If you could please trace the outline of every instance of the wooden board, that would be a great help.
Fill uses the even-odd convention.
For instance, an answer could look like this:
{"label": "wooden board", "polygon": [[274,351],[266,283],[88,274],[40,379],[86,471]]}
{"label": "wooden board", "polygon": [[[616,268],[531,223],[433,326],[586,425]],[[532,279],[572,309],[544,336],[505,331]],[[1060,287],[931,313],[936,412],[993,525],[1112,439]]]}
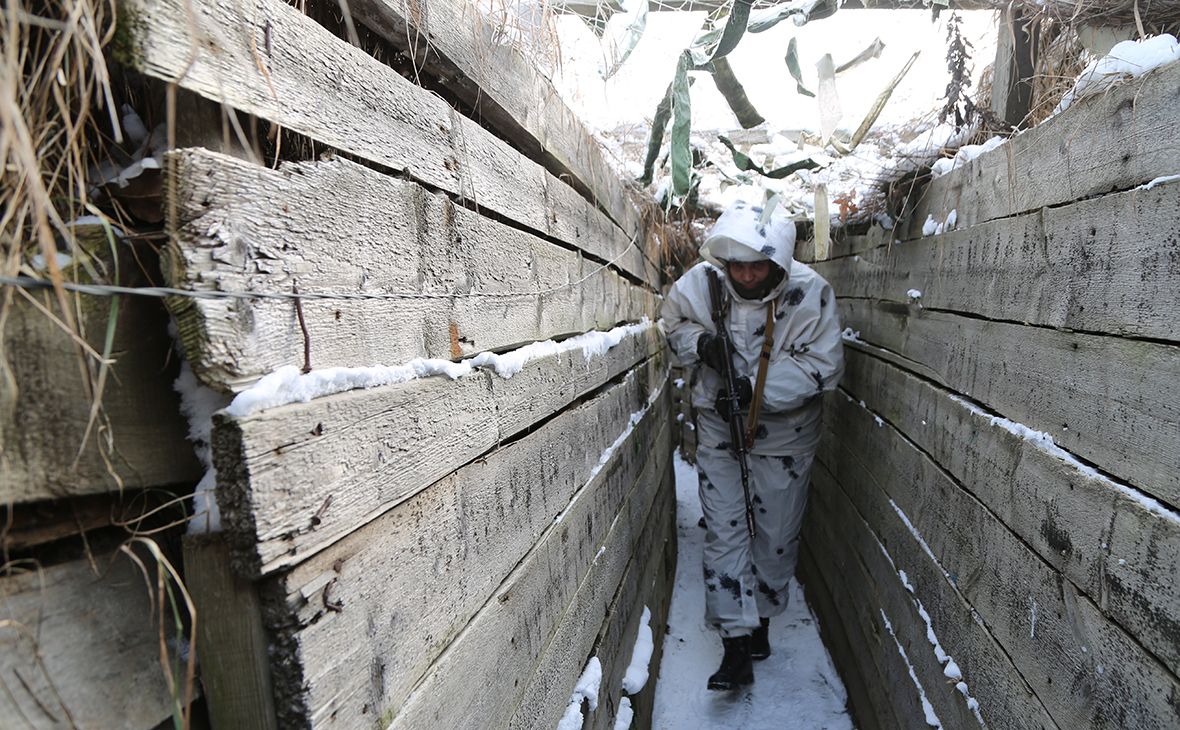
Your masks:
{"label": "wooden board", "polygon": [[813,553],[806,535],[800,546],[797,576],[803,585],[807,602],[817,617],[818,631],[826,649],[833,661],[848,696],[847,706],[854,726],[862,730],[878,730],[895,727],[891,713],[885,718],[879,718],[873,703],[874,689],[881,687],[876,679],[871,683],[866,681],[862,663],[868,652],[862,650],[864,642],[858,631],[857,650],[853,651],[852,629],[842,622],[834,599],[827,585],[823,571],[828,567],[825,559],[823,569]]}
{"label": "wooden board", "polygon": [[354,18],[378,33],[407,57],[414,68],[438,77],[442,85],[474,109],[483,122],[491,125],[523,152],[597,204],[631,237],[640,233],[641,225],[638,214],[613,170],[605,163],[599,143],[588,133],[582,123],[565,104],[554,87],[511,42],[497,23],[463,0],[436,0],[406,4],[385,0],[352,0],[349,7]]}
{"label": "wooden board", "polygon": [[[166,331],[167,314],[158,300],[141,297],[108,298],[79,295],[78,301],[89,346],[102,353],[112,303],[118,301],[116,327],[111,353],[114,360],[103,391],[103,418],[92,428],[75,470],[73,462],[83,444],[91,409],[72,339],[21,296],[14,294],[4,325],[1,353],[5,372],[0,379],[0,483],[0,502],[10,504],[194,482],[204,473],[187,439],[188,425],[179,409],[180,397],[171,387],[178,373],[178,362]],[[32,295],[57,317],[60,313],[55,298],[42,292]]]}
{"label": "wooden board", "polygon": [[[632,553],[650,547],[651,533],[637,534],[657,494],[668,491],[661,478],[670,460],[666,423],[662,443],[646,454],[631,448],[619,448],[604,469],[589,484],[585,495],[575,500],[563,520],[546,529],[535,547],[499,588],[451,646],[436,661],[388,726],[393,730],[430,726],[455,729],[515,727],[524,719],[552,728],[561,716],[575,682],[582,671],[607,606]],[[522,709],[532,709],[528,715],[517,715]]]}
{"label": "wooden board", "polygon": [[1065,575],[1110,617],[1128,631],[1174,673],[1180,673],[1180,599],[1172,578],[1180,572],[1180,516],[1149,511],[1140,500],[1103,478],[1088,476],[1068,463],[990,421],[991,417],[958,401],[928,383],[866,355],[849,350],[843,386],[926,453],[1051,566]]}
{"label": "wooden board", "polygon": [[[654,294],[581,255],[463,208],[446,197],[339,158],[328,162],[286,164],[274,171],[202,150],[185,150],[171,155],[178,184],[178,233],[165,268],[171,285],[177,288],[290,294],[294,292],[345,295],[401,295],[392,299],[302,299],[313,368],[404,364],[417,357],[451,358],[596,329],[657,315]],[[204,380],[217,389],[239,391],[283,365],[304,365],[304,342],[294,302],[287,299],[174,299],[170,301],[191,365]]]}
{"label": "wooden board", "polygon": [[[859,721],[861,712],[885,730],[907,730],[911,725],[899,714],[899,710],[916,709],[917,695],[907,674],[900,666],[900,658],[893,646],[887,646],[888,634],[881,621],[875,589],[865,584],[863,570],[856,558],[847,551],[835,551],[834,523],[823,508],[824,504],[813,494],[809,499],[808,516],[804,523],[804,541],[808,546],[808,554],[822,555],[823,575],[821,589],[826,589],[833,602],[830,612],[820,620],[839,624],[852,643],[850,660],[865,678],[864,692],[867,700],[857,705]],[[812,473],[812,490],[818,489],[817,472],[823,466],[815,462]],[[893,699],[897,692],[902,692],[903,701],[899,704]]]}
{"label": "wooden board", "polygon": [[[650,481],[655,492],[654,500],[637,488],[619,515],[619,521],[631,523],[611,530],[622,534],[607,537],[607,552],[595,557],[588,574],[564,613],[507,726],[511,730],[548,730],[557,726],[589,656],[598,657],[602,670],[597,709],[588,712],[583,729],[614,728],[621,691],[622,680],[629,663],[643,608],[640,597],[646,593],[668,529],[674,530],[675,477],[669,446],[670,428],[661,426],[661,438],[653,445],[663,451],[663,456],[649,454],[648,462],[655,464],[655,472],[645,469],[645,479]],[[616,623],[631,628],[625,633]]]}
{"label": "wooden board", "polygon": [[230,571],[228,546],[219,532],[184,536],[184,569],[185,583],[196,610],[196,632],[201,684],[204,689],[211,727],[215,730],[250,727],[260,730],[278,730],[268,655],[270,640],[263,625],[260,602],[255,584],[240,579]]}
{"label": "wooden board", "polygon": [[1076,103],[1068,110],[932,182],[911,216],[898,223],[895,233],[902,240],[919,237],[928,215],[943,222],[952,210],[957,210],[957,228],[968,228],[991,220],[1120,190],[1128,190],[1156,178],[1177,174],[1175,162],[1180,153],[1180,98],[1174,92],[1180,77],[1180,66],[1172,64],[1146,74],[1135,81]]}
{"label": "wooden board", "polygon": [[[927,630],[933,630],[944,650],[955,660],[989,728],[1057,730],[1057,725],[1031,691],[1001,645],[993,638],[967,601],[896,516],[879,511],[862,511],[848,497],[862,505],[880,502],[871,474],[854,462],[839,469],[847,474],[850,468],[859,472],[840,482],[823,466],[815,474],[815,494],[830,524],[843,526],[829,546],[833,555],[846,554],[843,562],[860,569],[860,581],[874,589],[851,598],[866,603],[880,627],[882,650],[899,658],[898,645],[902,646],[932,706],[945,727],[980,727],[963,696],[944,674],[944,665],[939,662]],[[917,689],[907,669],[891,688],[903,698],[917,697]],[[930,628],[918,611],[918,601],[932,620]],[[917,720],[907,727],[925,726],[924,713],[919,712]],[[914,593],[904,586],[899,571],[904,571]],[[892,627],[892,636],[881,615],[883,609]],[[877,516],[883,524],[869,525],[866,520]],[[847,579],[855,582],[857,570]]]}
{"label": "wooden board", "polygon": [[879,299],[907,303],[909,290],[920,290],[922,307],[969,313],[987,318],[1069,329],[1174,341],[1180,339],[1180,325],[1171,313],[1180,312],[1180,267],[1175,266],[1175,223],[1180,214],[1180,180],[1145,189],[1118,193],[958,230],[939,236],[886,245],[851,256],[811,265],[844,297]]}
{"label": "wooden board", "polygon": [[[265,616],[281,650],[274,669],[280,706],[317,722],[335,716],[341,726],[360,727],[399,709],[431,663],[446,649],[548,529],[576,492],[586,483],[604,451],[623,430],[631,413],[640,409],[647,397],[637,381],[612,388],[597,398],[544,424],[534,433],[461,468],[289,571],[264,580],[263,592],[272,603]],[[653,443],[666,412],[665,395],[633,432],[639,443]],[[572,518],[565,518],[560,526],[573,527]],[[339,612],[326,608],[327,602],[340,607]]]}
{"label": "wooden board", "polygon": [[[837,397],[827,401],[823,463],[834,465],[834,477],[846,487],[853,503],[891,554],[899,571],[937,559],[937,571],[915,570],[908,578],[919,600],[938,593],[949,579],[1018,670],[1059,727],[1173,727],[1180,718],[1180,711],[1168,700],[1180,691],[1180,682],[1124,630],[1110,620],[1066,578],[1045,563],[989,511],[890,426],[878,426],[869,411],[848,399]],[[954,608],[951,601],[933,598],[924,602],[941,643],[958,662],[985,715],[1013,705],[1015,687],[992,692],[980,680],[994,678],[991,661],[979,665],[980,649],[962,649],[954,631],[972,622],[943,614]],[[1013,713],[1023,723],[1028,711]],[[911,545],[903,554],[897,545]]]}
{"label": "wooden board", "polygon": [[152,612],[156,605],[149,597],[147,585],[156,586],[155,560],[140,554],[149,572],[146,578],[125,554],[94,556],[100,570],[112,569],[101,578],[95,574],[88,559],[0,578],[0,726],[16,728],[135,728],[148,730],[170,717],[173,706],[160,661],[159,615]]}
{"label": "wooden board", "polygon": [[179,83],[181,87],[395,171],[444,191],[480,209],[487,209],[532,230],[561,240],[607,262],[621,256],[618,267],[640,280],[657,281],[656,276],[628,235],[570,187],[432,94],[319,26],[297,10],[277,0],[253,0],[248,3],[187,3],[180,0],[122,0],[118,11],[124,61],[149,76]]}
{"label": "wooden board", "polygon": [[[605,712],[595,712],[590,719],[594,726],[584,726],[584,730],[613,730],[621,700],[623,679],[632,659],[644,607],[651,611],[648,626],[652,634],[653,645],[648,667],[648,680],[638,693],[629,695],[635,727],[651,727],[657,682],[662,664],[664,640],[674,587],[677,558],[677,539],[674,465],[670,461],[664,473],[668,502],[665,506],[657,502],[649,515],[649,527],[643,528],[657,533],[656,541],[646,553],[636,552],[648,562],[640,576],[641,585],[635,591],[621,587],[609,612],[611,619],[598,645],[617,644],[621,648],[616,655],[614,680],[603,684],[608,700],[610,715]],[[633,602],[631,616],[623,626],[626,601]],[[615,632],[622,632],[622,638],[615,639]]]}
{"label": "wooden board", "polygon": [[[240,576],[252,577],[298,563],[457,468],[567,406],[571,401],[609,381],[658,349],[658,332],[651,326],[641,334],[629,336],[604,355],[587,359],[577,350],[534,360],[509,379],[482,370],[457,380],[436,376],[393,386],[351,391],[267,410],[241,418],[216,414],[213,433],[214,461],[218,471],[217,499]],[[654,387],[657,367],[651,363],[636,374],[643,388]]]}
{"label": "wooden board", "polygon": [[1163,344],[986,321],[894,303],[841,299],[839,303],[843,325],[856,331],[872,346],[882,347],[933,370],[940,382],[1016,422],[1050,434],[1060,446],[1171,505],[1180,503],[1180,454],[1175,438],[1180,420],[1180,392],[1173,385],[1180,380],[1180,348]]}

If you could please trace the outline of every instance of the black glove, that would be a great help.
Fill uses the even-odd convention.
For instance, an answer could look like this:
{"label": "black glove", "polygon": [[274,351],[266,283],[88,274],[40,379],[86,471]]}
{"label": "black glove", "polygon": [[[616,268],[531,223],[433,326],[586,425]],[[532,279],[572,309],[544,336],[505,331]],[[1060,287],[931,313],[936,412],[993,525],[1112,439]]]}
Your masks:
{"label": "black glove", "polygon": [[[735,387],[739,410],[746,410],[753,399],[753,389],[748,378],[740,377],[735,380]],[[715,408],[722,418],[724,422],[728,423],[732,417],[731,406],[727,389],[722,389],[718,394],[715,404]]]}
{"label": "black glove", "polygon": [[698,358],[705,364],[719,373],[723,372],[724,364],[729,355],[723,339],[715,334],[706,332],[699,335],[696,347]]}

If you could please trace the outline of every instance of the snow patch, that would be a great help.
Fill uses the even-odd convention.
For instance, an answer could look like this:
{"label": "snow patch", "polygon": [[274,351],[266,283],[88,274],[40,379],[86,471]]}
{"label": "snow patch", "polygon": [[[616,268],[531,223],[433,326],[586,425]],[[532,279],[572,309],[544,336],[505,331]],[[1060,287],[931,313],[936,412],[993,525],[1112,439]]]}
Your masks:
{"label": "snow patch", "polygon": [[1079,76],[1074,86],[1061,100],[1052,113],[1059,114],[1076,102],[1088,96],[1099,94],[1159,67],[1180,60],[1180,45],[1175,37],[1169,34],[1162,34],[1142,41],[1128,40],[1116,44],[1106,56],[1091,63]]}
{"label": "snow patch", "polygon": [[595,357],[601,356],[628,336],[642,333],[654,325],[645,317],[637,324],[618,327],[606,332],[589,332],[558,343],[551,340],[533,343],[504,354],[486,352],[458,363],[447,360],[418,358],[400,366],[342,367],[329,368],[302,373],[293,365],[285,366],[262,378],[250,388],[238,394],[226,410],[231,416],[244,417],[265,409],[298,402],[306,403],[316,398],[351,390],[398,384],[435,375],[445,375],[453,380],[473,373],[476,368],[489,367],[501,378],[510,378],[532,360],[581,349],[588,366]]}
{"label": "snow patch", "polygon": [[580,730],[583,726],[583,718],[581,708],[583,700],[588,701],[590,711],[596,710],[598,705],[598,699],[602,676],[602,669],[600,660],[595,656],[590,658],[582,674],[576,684],[566,709],[557,726],[557,730]]}
{"label": "snow patch", "polygon": [[631,695],[639,693],[643,688],[649,676],[649,666],[654,647],[652,632],[650,625],[651,613],[650,609],[645,605],[632,655],[631,661],[625,673],[622,686],[623,691]]}

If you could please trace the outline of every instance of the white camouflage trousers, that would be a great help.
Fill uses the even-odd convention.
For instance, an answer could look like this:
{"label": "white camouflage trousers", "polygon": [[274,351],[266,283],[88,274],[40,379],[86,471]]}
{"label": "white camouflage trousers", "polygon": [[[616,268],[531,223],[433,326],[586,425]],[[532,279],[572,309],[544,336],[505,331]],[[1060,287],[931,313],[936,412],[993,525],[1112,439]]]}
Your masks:
{"label": "white camouflage trousers", "polygon": [[700,499],[707,527],[703,561],[706,603],[706,623],[726,637],[747,635],[759,625],[760,617],[779,616],[787,607],[789,582],[795,571],[798,554],[799,538],[814,453],[789,456],[748,456],[750,494],[754,509],[756,537],[751,541],[746,522],[745,505],[739,464],[732,452],[700,446],[697,452]]}

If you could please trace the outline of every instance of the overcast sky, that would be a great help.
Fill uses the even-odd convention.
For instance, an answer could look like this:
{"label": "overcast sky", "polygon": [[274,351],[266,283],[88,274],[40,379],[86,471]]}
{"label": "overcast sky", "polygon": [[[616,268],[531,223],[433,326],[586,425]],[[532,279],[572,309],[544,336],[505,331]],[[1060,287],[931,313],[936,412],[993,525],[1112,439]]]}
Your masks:
{"label": "overcast sky", "polygon": [[[947,85],[945,11],[937,23],[931,23],[929,10],[843,10],[829,18],[798,27],[788,20],[761,34],[746,34],[729,58],[752,103],[768,121],[771,129],[819,127],[818,105],[814,99],[798,95],[783,59],[790,39],[795,36],[805,83],[814,93],[817,82],[816,62],[828,52],[837,66],[853,57],[880,37],[886,46],[880,57],[836,78],[843,112],[841,127],[855,130],[880,91],[918,49],[922,55],[884,111],[881,122],[902,124],[938,107]],[[554,83],[568,87],[568,103],[591,127],[602,129],[649,120],[673,75],[678,52],[688,45],[704,19],[704,13],[651,12],[643,39],[617,75],[605,84],[598,75],[604,46],[574,15],[559,19],[562,66]],[[693,129],[733,129],[739,126],[706,74],[701,73],[692,90]],[[976,75],[995,59],[995,13],[991,11],[964,12],[963,31],[974,46],[972,62]],[[625,17],[616,15],[612,26],[625,26]]]}

